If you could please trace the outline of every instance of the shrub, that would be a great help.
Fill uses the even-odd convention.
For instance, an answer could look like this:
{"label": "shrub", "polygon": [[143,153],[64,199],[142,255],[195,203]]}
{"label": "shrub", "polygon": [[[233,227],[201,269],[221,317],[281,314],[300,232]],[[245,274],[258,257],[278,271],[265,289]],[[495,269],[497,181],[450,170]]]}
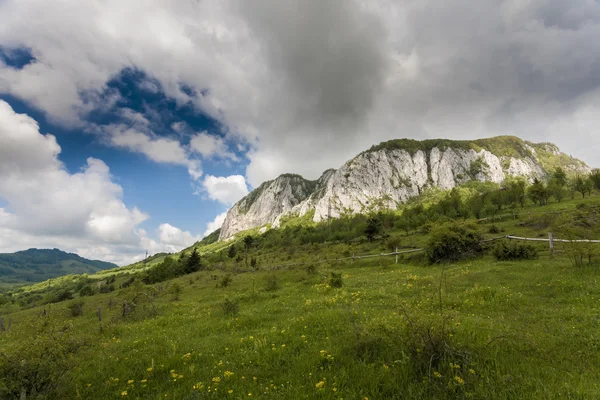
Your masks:
{"label": "shrub", "polygon": [[308,264],[305,269],[307,274],[309,275],[313,275],[317,274],[318,270],[316,265],[312,264]]}
{"label": "shrub", "polygon": [[67,374],[77,366],[78,358],[76,354],[81,347],[85,346],[85,341],[81,338],[76,336],[68,326],[58,328],[53,326],[32,336],[21,344],[13,348],[7,347],[0,352],[0,398],[5,399],[31,398],[35,399],[58,398],[56,391],[66,384],[64,380]]}
{"label": "shrub", "polygon": [[435,225],[431,222],[427,222],[421,226],[420,233],[424,235],[425,235],[429,234],[432,230],[434,226]]}
{"label": "shrub", "polygon": [[399,237],[397,236],[391,236],[391,237],[387,239],[386,244],[387,249],[391,252],[397,251],[396,250],[397,248],[401,246],[401,241]]}
{"label": "shrub", "polygon": [[501,228],[496,225],[492,225],[489,229],[488,232],[491,234],[496,234],[500,233],[504,231],[505,230]]}
{"label": "shrub", "polygon": [[538,256],[538,251],[534,246],[525,244],[517,243],[507,243],[506,241],[498,242],[494,248],[493,253],[496,259],[501,261],[514,260],[527,260],[536,259]]}
{"label": "shrub", "polygon": [[271,274],[266,277],[265,281],[265,285],[264,287],[265,291],[275,291],[279,289],[280,287],[279,280],[278,276],[274,274]]}
{"label": "shrub", "polygon": [[83,308],[84,302],[82,301],[77,301],[73,303],[72,303],[68,306],[70,313],[72,317],[82,316],[83,314]]}
{"label": "shrub", "polygon": [[222,304],[221,306],[222,310],[225,315],[234,315],[238,314],[239,310],[239,306],[237,302],[229,299],[226,299]]}
{"label": "shrub", "polygon": [[63,290],[57,294],[56,299],[57,302],[61,302],[67,300],[73,299],[73,295],[71,291],[67,289],[66,289],[64,290]]}
{"label": "shrub", "polygon": [[115,288],[114,284],[109,284],[111,285],[106,284],[104,285],[102,285],[99,290],[101,294],[102,293],[107,293],[112,292],[116,289]]}
{"label": "shrub", "polygon": [[430,263],[435,263],[449,261],[456,261],[462,259],[473,257],[481,253],[483,249],[482,244],[483,237],[477,226],[471,223],[455,222],[450,222],[442,225],[434,229],[431,234],[425,250]]}
{"label": "shrub", "polygon": [[90,296],[94,295],[94,291],[92,287],[89,285],[87,285],[82,288],[81,289],[79,292],[80,297],[89,296]]}
{"label": "shrub", "polygon": [[126,288],[132,285],[135,280],[135,277],[132,276],[120,285],[120,288]]}
{"label": "shrub", "polygon": [[169,292],[172,294],[174,302],[179,300],[179,297],[182,291],[182,287],[181,286],[178,282],[174,282],[170,287],[170,288]]}
{"label": "shrub", "polygon": [[342,273],[337,273],[331,272],[328,284],[332,287],[335,288],[341,288],[343,285]]}
{"label": "shrub", "polygon": [[224,288],[230,286],[233,280],[231,274],[227,274],[223,276],[222,276],[217,286],[218,287]]}

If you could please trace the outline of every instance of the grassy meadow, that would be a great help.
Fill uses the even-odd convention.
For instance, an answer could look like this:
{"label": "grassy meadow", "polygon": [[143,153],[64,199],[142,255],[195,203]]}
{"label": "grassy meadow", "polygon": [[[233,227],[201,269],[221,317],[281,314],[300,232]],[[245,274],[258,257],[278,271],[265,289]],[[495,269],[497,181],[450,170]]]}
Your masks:
{"label": "grassy meadow", "polygon": [[[596,264],[574,266],[568,244],[559,244],[553,259],[544,243],[534,244],[539,250],[539,259],[498,262],[489,252],[470,260],[429,265],[421,255],[382,257],[351,261],[320,261],[354,254],[377,254],[389,250],[388,239],[350,243],[336,242],[256,250],[258,268],[245,268],[245,262],[225,258],[218,268],[201,271],[149,286],[136,279],[131,285],[109,292],[3,313],[4,330],[0,332],[0,366],[6,375],[0,378],[0,398],[16,398],[27,387],[26,398],[73,399],[393,399],[600,399],[600,270]],[[505,218],[479,225],[487,238],[509,234],[546,238],[551,227],[543,221],[545,215],[597,204],[599,196],[525,208],[517,219]],[[417,232],[408,235],[392,232],[403,248],[425,246],[429,235]],[[267,266],[305,260],[305,265],[268,270]],[[130,274],[119,274],[116,284],[126,281]],[[144,271],[140,265],[125,272]]]}

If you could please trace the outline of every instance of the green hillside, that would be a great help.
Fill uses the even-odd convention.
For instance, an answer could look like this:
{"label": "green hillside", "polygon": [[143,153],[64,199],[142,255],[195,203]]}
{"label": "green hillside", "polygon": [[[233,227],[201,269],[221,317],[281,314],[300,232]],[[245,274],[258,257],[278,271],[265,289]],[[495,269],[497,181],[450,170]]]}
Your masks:
{"label": "green hillside", "polygon": [[0,254],[0,284],[18,284],[44,281],[53,278],[65,275],[93,273],[105,269],[115,268],[118,266],[112,263],[94,260],[88,260],[77,255],[78,254],[67,253],[57,249],[29,249],[27,250],[11,253]]}
{"label": "green hillside", "polygon": [[[508,241],[507,234],[543,240],[553,233],[555,238],[571,240],[600,239],[600,172],[561,183],[558,172],[547,182],[510,181],[502,185],[472,183],[450,192],[433,191],[395,211],[349,216],[317,224],[296,224],[291,221],[264,234],[251,230],[231,241],[214,242],[215,236],[178,254],[160,256],[146,264],[81,276],[72,275],[14,290],[0,297],[0,398],[18,398],[24,390],[28,399],[166,399],[512,399],[591,399],[600,397],[600,302],[600,243],[557,242],[552,256],[548,242]],[[385,255],[396,249],[415,252],[393,255]]]}

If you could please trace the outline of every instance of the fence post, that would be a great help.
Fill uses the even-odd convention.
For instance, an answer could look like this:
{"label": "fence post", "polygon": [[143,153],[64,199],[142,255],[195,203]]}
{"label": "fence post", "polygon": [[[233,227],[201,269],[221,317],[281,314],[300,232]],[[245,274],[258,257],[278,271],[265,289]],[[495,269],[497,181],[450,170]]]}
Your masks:
{"label": "fence post", "polygon": [[554,245],[553,234],[551,231],[549,234],[549,242],[551,257],[555,256],[554,255]]}
{"label": "fence post", "polygon": [[397,265],[398,261],[398,249],[396,246],[396,257],[395,262]]}

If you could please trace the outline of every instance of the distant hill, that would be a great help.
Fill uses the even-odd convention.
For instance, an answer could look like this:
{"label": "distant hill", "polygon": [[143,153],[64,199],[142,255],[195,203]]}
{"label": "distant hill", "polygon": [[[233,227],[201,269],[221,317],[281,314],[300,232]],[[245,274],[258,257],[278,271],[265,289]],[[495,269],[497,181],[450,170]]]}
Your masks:
{"label": "distant hill", "polygon": [[109,269],[119,267],[115,264],[102,261],[90,260],[83,258],[76,254],[64,252],[58,249],[35,249],[30,249],[13,253],[0,253],[0,283],[11,284],[38,282],[65,275],[74,274],[94,273],[101,270]]}

